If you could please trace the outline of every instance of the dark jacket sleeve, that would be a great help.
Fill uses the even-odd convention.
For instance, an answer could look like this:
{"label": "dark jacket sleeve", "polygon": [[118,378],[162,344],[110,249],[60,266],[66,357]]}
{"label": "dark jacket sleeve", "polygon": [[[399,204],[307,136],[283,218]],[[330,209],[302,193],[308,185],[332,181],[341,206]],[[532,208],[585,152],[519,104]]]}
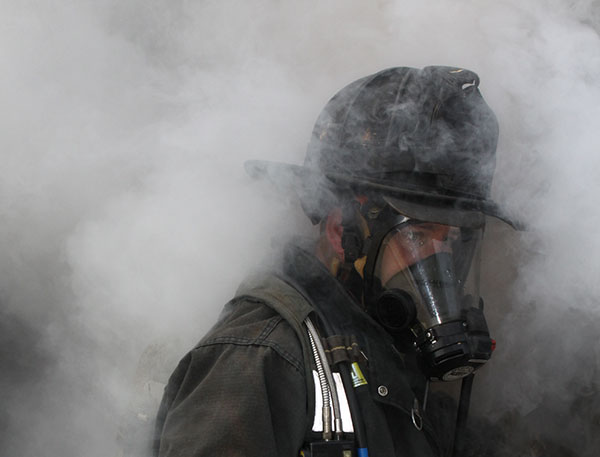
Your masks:
{"label": "dark jacket sleeve", "polygon": [[[297,456],[307,430],[307,404],[306,383],[302,361],[298,356],[299,344],[293,331],[278,315],[262,315],[258,321],[249,326],[243,320],[228,326],[232,331],[221,331],[205,340],[182,360],[169,381],[157,418],[158,441],[154,447],[158,457],[192,456],[253,456],[270,457]],[[266,308],[259,312],[268,313]]]}

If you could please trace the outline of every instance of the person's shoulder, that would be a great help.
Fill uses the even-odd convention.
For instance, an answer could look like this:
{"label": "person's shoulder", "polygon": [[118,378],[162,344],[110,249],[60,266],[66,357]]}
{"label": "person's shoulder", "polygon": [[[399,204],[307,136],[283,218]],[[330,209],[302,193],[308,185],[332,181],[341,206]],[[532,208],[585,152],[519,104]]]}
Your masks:
{"label": "person's shoulder", "polygon": [[217,322],[213,327],[202,339],[197,346],[198,347],[208,344],[216,340],[231,339],[233,340],[238,339],[246,341],[252,341],[263,338],[270,329],[280,324],[283,319],[276,311],[261,300],[252,297],[242,296],[238,296],[226,304]]}
{"label": "person's shoulder", "polygon": [[202,339],[192,351],[192,355],[198,355],[209,350],[225,350],[224,346],[228,346],[230,351],[235,347],[271,348],[271,353],[277,354],[293,364],[297,369],[301,368],[303,357],[302,346],[296,332],[285,318],[272,307],[259,298],[246,295],[236,297],[226,305],[217,323]]}
{"label": "person's shoulder", "polygon": [[267,305],[283,317],[298,332],[302,331],[298,328],[308,315],[313,311],[313,307],[308,298],[294,285],[292,280],[284,275],[272,274],[256,274],[248,278],[242,283],[237,292],[237,297],[247,299],[251,301],[258,301]]}

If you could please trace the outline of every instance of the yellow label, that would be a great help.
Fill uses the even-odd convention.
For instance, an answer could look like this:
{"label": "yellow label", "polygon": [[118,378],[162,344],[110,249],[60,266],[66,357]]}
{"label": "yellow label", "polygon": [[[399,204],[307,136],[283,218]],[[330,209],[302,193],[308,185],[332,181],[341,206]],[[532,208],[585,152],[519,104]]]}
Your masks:
{"label": "yellow label", "polygon": [[366,262],[366,256],[365,256],[356,260],[354,263],[355,270],[359,273],[362,278],[364,278],[364,269]]}
{"label": "yellow label", "polygon": [[352,378],[352,383],[354,388],[367,384],[367,382],[357,362],[353,362],[355,363],[352,363],[352,370],[351,374]]}

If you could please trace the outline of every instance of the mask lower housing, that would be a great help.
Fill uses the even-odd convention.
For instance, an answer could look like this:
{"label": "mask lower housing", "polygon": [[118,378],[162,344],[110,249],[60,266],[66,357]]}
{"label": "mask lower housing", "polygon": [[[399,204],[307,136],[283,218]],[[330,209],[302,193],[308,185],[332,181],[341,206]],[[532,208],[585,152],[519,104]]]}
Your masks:
{"label": "mask lower housing", "polygon": [[425,330],[421,328],[416,331],[416,340],[414,345],[419,357],[421,368],[430,380],[454,381],[470,374],[488,361],[494,348],[493,341],[490,336],[482,309],[478,308],[472,308],[465,312],[464,319],[444,323]]}

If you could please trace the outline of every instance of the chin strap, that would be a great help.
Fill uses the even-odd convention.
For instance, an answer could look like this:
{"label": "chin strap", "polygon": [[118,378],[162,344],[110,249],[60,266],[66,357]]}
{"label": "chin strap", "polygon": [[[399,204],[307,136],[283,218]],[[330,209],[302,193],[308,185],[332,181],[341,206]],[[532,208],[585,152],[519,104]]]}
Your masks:
{"label": "chin strap", "polygon": [[342,239],[342,247],[344,251],[344,262],[351,265],[358,259],[366,255],[365,248],[365,242],[371,235],[370,229],[366,220],[361,212],[361,206],[359,202],[355,201],[343,208],[342,215],[342,224],[343,228]]}
{"label": "chin strap", "polygon": [[357,201],[353,201],[350,205],[346,206],[343,210],[342,224],[343,228],[342,239],[342,247],[344,251],[344,261],[339,267],[337,273],[337,277],[356,300],[359,303],[363,303],[364,287],[364,270],[367,259],[367,254],[370,244],[371,232],[367,221],[361,211],[361,204]]}

